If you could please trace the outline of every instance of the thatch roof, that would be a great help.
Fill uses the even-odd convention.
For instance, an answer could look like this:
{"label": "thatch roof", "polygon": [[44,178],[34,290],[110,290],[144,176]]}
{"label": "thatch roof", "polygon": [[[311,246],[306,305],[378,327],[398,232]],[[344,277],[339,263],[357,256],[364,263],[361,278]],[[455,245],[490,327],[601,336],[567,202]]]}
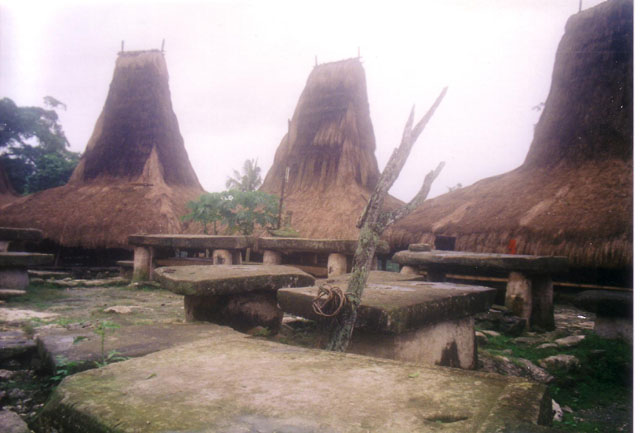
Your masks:
{"label": "thatch roof", "polygon": [[566,255],[574,266],[618,268],[632,265],[632,237],[633,55],[633,13],[631,0],[612,0],[570,17],[557,52],[550,93],[534,135],[530,150],[522,166],[511,172],[482,180],[472,185],[430,200],[388,230],[386,236],[395,248],[403,248],[414,242],[431,242],[437,234],[457,236],[456,249],[483,252],[506,252],[509,239],[516,239],[517,253]]}
{"label": "thatch roof", "polygon": [[[318,238],[355,239],[359,236],[355,225],[380,175],[375,156],[375,138],[370,117],[366,86],[365,72],[358,58],[317,65],[311,73],[297,105],[287,133],[277,150],[272,167],[267,174],[261,190],[279,195],[287,166],[289,169],[289,179],[286,185],[284,213],[292,212],[291,224],[303,237]],[[390,196],[387,201],[389,206],[397,207],[402,202]]]}
{"label": "thatch roof", "polygon": [[136,233],[179,233],[183,231],[181,216],[187,213],[186,202],[194,199],[204,192],[190,164],[172,107],[168,83],[168,74],[163,52],[154,51],[120,52],[105,105],[79,164],[67,185],[43,191],[20,199],[0,210],[0,225],[7,226],[40,228],[44,232],[44,236],[64,246],[78,246],[88,248],[104,248],[127,247],[127,236]]}

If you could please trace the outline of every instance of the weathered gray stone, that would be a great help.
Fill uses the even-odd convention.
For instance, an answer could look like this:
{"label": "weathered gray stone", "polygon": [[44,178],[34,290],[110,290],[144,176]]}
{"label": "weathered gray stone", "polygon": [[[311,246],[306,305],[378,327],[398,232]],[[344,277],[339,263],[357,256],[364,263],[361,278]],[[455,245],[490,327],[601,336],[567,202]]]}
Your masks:
{"label": "weathered gray stone", "polygon": [[245,432],[257,431],[378,433],[383,432],[463,432],[493,433],[504,430],[507,425],[550,423],[550,401],[545,386],[518,379],[459,370],[426,367],[354,355],[286,346],[236,334],[202,340],[171,349],[68,377],[60,385],[43,411],[43,421],[62,431],[123,432],[127,431],[148,432],[190,431]]}
{"label": "weathered gray stone", "polygon": [[43,236],[42,231],[38,229],[28,228],[14,228],[0,227],[0,240],[9,241],[38,241],[42,240]]}
{"label": "weathered gray stone", "polygon": [[633,316],[633,292],[619,292],[600,290],[589,290],[580,293],[574,302],[579,307],[585,310],[596,313],[597,316],[618,317],[626,317],[628,318]]}
{"label": "weathered gray stone", "polygon": [[[118,328],[106,334],[105,339],[105,354],[115,350],[120,356],[132,358],[143,356],[148,354],[205,338],[215,337],[233,332],[230,328],[222,327],[212,324],[186,324],[177,323],[173,324],[138,325]],[[69,330],[64,328],[57,327],[44,329],[39,327],[36,337],[38,351],[40,356],[45,362],[46,369],[53,373],[60,367],[64,366],[74,372],[81,371],[95,367],[95,363],[101,361],[101,337],[89,329],[77,329]]]}
{"label": "weathered gray stone", "polygon": [[0,370],[0,380],[8,380],[15,376],[16,374],[16,372],[11,370],[1,369]]}
{"label": "weathered gray stone", "polygon": [[227,266],[189,266],[156,268],[154,272],[154,280],[158,282],[166,289],[178,294],[202,296],[238,294],[256,291],[276,291],[282,287],[294,287],[310,285],[316,281],[313,277],[298,269],[290,266],[242,265],[231,265]]}
{"label": "weathered gray stone", "polygon": [[0,410],[0,430],[4,433],[29,433],[31,431],[25,421],[17,414],[11,411],[7,410]]}
{"label": "weathered gray stone", "polygon": [[[43,280],[55,280],[72,277],[72,274],[69,272],[58,271],[38,270],[28,270],[28,274],[30,278],[39,278]],[[132,261],[130,261],[132,267]]]}
{"label": "weathered gray stone", "polygon": [[0,299],[5,300],[14,297],[22,296],[26,294],[26,290],[6,289],[0,289]]}
{"label": "weathered gray stone", "polygon": [[454,273],[458,272],[463,274],[474,273],[480,273],[488,271],[516,271],[532,273],[550,274],[563,271],[569,266],[567,257],[543,256],[515,255],[508,254],[480,253],[435,250],[430,252],[400,251],[393,256],[393,261],[402,265],[416,266],[420,268],[424,268],[428,271],[430,266],[434,266],[447,273]]}
{"label": "weathered gray stone", "polygon": [[[353,255],[357,248],[358,240],[320,239],[296,238],[262,237],[258,239],[258,248],[261,250],[268,250],[279,251],[284,253],[305,252],[311,252],[327,254],[336,253],[347,255]],[[389,254],[390,250],[388,245],[385,241],[380,241],[376,249],[376,253],[381,254]]]}
{"label": "weathered gray stone", "polygon": [[[420,275],[410,274],[409,275],[396,272],[381,271],[375,270],[369,272],[368,283],[389,283],[403,281],[424,281]],[[326,283],[331,283],[339,281],[344,282],[348,282],[352,275],[349,273],[326,279]]]}
{"label": "weathered gray stone", "polygon": [[557,348],[558,346],[557,344],[553,343],[544,343],[537,346],[537,349]]}
{"label": "weathered gray stone", "polygon": [[543,368],[548,369],[566,371],[570,371],[575,369],[580,366],[580,362],[578,358],[572,355],[566,354],[557,354],[559,355],[550,356],[546,358],[539,360],[538,362]]}
{"label": "weathered gray stone", "polygon": [[423,243],[418,243],[414,244],[410,244],[408,248],[409,251],[416,252],[431,251],[433,250],[433,246],[431,244]]}
{"label": "weathered gray stone", "polygon": [[[449,283],[436,283],[413,281],[401,281],[385,283],[367,283],[358,312],[358,319],[356,327],[372,332],[400,333],[426,325],[448,320],[463,318],[488,309],[493,301],[495,289],[485,287],[453,284]],[[313,320],[322,319],[313,310],[311,304],[318,291],[317,287],[284,288],[278,291],[278,304],[286,312]],[[332,284],[340,288],[345,292],[348,283],[344,281],[337,281]]]}
{"label": "weathered gray stone", "polygon": [[155,234],[153,235],[132,235],[128,237],[129,245],[149,247],[162,247],[192,249],[244,249],[252,247],[253,241],[251,237],[243,236],[227,236],[205,235],[177,234]]}
{"label": "weathered gray stone", "polygon": [[599,290],[589,290],[581,293],[574,302],[578,307],[597,314],[594,324],[594,330],[596,334],[604,338],[612,339],[621,338],[632,344],[633,340],[633,296],[632,292],[618,292]]}
{"label": "weathered gray stone", "polygon": [[0,268],[0,288],[11,290],[22,290],[27,288],[29,284],[29,278],[26,269],[14,268],[16,269],[4,269]]}
{"label": "weathered gray stone", "polygon": [[32,253],[22,252],[0,252],[0,268],[24,268],[38,266],[43,266],[52,264],[54,260],[54,256],[50,254]]}
{"label": "weathered gray stone", "polygon": [[22,331],[18,330],[12,330],[10,331],[6,331],[0,332],[0,360],[10,359],[25,356],[35,351],[36,345],[34,341]]}
{"label": "weathered gray stone", "polygon": [[328,257],[328,262],[327,267],[328,271],[328,278],[333,278],[347,273],[347,258],[344,254],[336,253],[331,253]]}
{"label": "weathered gray stone", "polygon": [[280,252],[268,250],[265,250],[263,254],[263,264],[268,265],[280,265],[282,262],[282,255]]}
{"label": "weathered gray stone", "polygon": [[558,346],[563,347],[573,347],[577,345],[586,338],[585,337],[584,335],[573,335],[567,337],[561,338],[554,341]]}
{"label": "weathered gray stone", "polygon": [[233,256],[231,251],[226,249],[215,249],[212,255],[212,265],[233,265]]}
{"label": "weathered gray stone", "polygon": [[348,352],[409,362],[467,369],[475,369],[477,362],[477,349],[474,332],[473,320],[470,316],[457,319],[445,320],[399,334],[374,333],[358,329],[354,331]]}
{"label": "weathered gray stone", "polygon": [[483,330],[482,332],[488,336],[495,337],[497,337],[501,335],[500,333],[492,330]]}
{"label": "weathered gray stone", "polygon": [[184,299],[185,318],[186,322],[205,321],[230,326],[237,330],[246,331],[257,326],[265,327],[275,332],[279,329],[283,314],[277,305],[276,298],[273,292],[250,292],[245,294],[210,296],[197,296],[187,295]]}
{"label": "weathered gray stone", "polygon": [[134,254],[132,278],[133,282],[151,280],[151,274],[153,267],[153,248],[144,246],[134,246]]}

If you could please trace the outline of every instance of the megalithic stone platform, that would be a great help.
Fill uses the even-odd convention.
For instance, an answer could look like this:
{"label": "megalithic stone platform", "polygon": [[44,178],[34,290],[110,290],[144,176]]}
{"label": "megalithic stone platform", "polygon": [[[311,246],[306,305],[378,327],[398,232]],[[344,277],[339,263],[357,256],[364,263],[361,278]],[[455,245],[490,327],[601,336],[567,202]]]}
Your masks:
{"label": "megalithic stone platform", "polygon": [[245,336],[229,329],[228,333],[67,377],[55,391],[42,413],[42,422],[62,433],[76,432],[109,433],[132,432],[309,432],[322,433],[455,432],[493,433],[498,432],[545,431],[535,423],[550,423],[550,398],[545,386],[518,378],[446,368],[439,368],[361,356],[288,346]]}

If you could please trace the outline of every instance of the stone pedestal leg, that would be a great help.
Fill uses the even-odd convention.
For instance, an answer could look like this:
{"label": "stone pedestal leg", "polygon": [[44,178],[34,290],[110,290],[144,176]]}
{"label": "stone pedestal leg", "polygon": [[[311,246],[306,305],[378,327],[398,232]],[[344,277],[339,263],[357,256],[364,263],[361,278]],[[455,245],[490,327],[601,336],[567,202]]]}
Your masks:
{"label": "stone pedestal leg", "polygon": [[532,287],[532,309],[531,313],[530,326],[542,329],[548,331],[555,329],[553,295],[553,284],[549,275],[537,275],[531,277]]}
{"label": "stone pedestal leg", "polygon": [[242,251],[238,250],[233,250],[232,253],[232,264],[237,265],[242,265],[243,262]]}
{"label": "stone pedestal leg", "polygon": [[213,265],[231,265],[233,262],[233,258],[232,254],[229,250],[217,249],[213,251]]}
{"label": "stone pedestal leg", "polygon": [[134,247],[133,273],[132,277],[132,281],[147,281],[151,280],[152,264],[153,256],[153,252],[152,248],[148,247]]}
{"label": "stone pedestal leg", "polygon": [[419,275],[419,273],[415,267],[405,265],[405,266],[402,267],[400,271],[400,274],[405,275]]}
{"label": "stone pedestal leg", "polygon": [[333,277],[341,275],[347,273],[347,258],[345,255],[337,253],[331,253],[328,257],[328,262],[327,266],[328,272],[328,277]]}
{"label": "stone pedestal leg", "polygon": [[263,264],[266,265],[278,265],[282,263],[282,255],[280,252],[269,250],[265,250],[263,256]]}
{"label": "stone pedestal leg", "polygon": [[7,252],[8,250],[9,245],[10,241],[0,241],[0,252]]}
{"label": "stone pedestal leg", "polygon": [[23,290],[27,288],[29,284],[29,280],[28,273],[26,268],[12,268],[6,269],[7,268],[0,270],[0,288],[6,289],[19,290]]}
{"label": "stone pedestal leg", "polygon": [[370,270],[378,270],[378,257],[374,255],[373,259],[372,260]]}
{"label": "stone pedestal leg", "polygon": [[530,326],[533,304],[533,293],[532,280],[527,277],[523,274],[519,272],[511,272],[509,275],[506,291],[505,302],[506,307],[514,314],[525,319],[528,327]]}

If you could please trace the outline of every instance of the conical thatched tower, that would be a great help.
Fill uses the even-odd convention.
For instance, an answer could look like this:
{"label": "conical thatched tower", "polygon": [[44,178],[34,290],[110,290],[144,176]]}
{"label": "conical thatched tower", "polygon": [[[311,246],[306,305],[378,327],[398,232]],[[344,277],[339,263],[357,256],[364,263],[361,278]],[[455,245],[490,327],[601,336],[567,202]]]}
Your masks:
{"label": "conical thatched tower", "polygon": [[204,192],[190,164],[172,107],[168,83],[168,74],[163,53],[157,50],[134,52],[121,52],[118,57],[112,81],[105,105],[79,164],[67,185],[40,192],[20,199],[0,211],[0,226],[33,227],[43,230],[45,237],[63,246],[91,248],[126,248],[128,235],[136,233],[177,233],[183,230],[181,216],[187,213],[186,202],[194,199]]}
{"label": "conical thatched tower", "polygon": [[509,241],[515,238],[517,253],[567,255],[575,268],[628,270],[632,265],[632,194],[633,96],[633,8],[632,0],[610,0],[570,18],[557,52],[550,93],[524,164],[512,172],[480,181],[470,186],[428,201],[410,215],[389,229],[386,234],[396,248],[402,248],[413,242],[430,242],[437,234],[457,236],[456,250],[506,252]]}
{"label": "conical thatched tower", "polygon": [[[289,125],[289,129],[277,150],[273,165],[266,176],[261,190],[273,194],[280,195],[285,172],[289,167],[289,177],[285,189],[283,214],[291,215],[291,226],[304,237],[321,238],[356,239],[358,235],[355,225],[380,175],[375,156],[375,138],[369,112],[365,74],[359,58],[317,65],[310,74]],[[387,201],[390,206],[396,207],[402,202],[390,197]]]}

